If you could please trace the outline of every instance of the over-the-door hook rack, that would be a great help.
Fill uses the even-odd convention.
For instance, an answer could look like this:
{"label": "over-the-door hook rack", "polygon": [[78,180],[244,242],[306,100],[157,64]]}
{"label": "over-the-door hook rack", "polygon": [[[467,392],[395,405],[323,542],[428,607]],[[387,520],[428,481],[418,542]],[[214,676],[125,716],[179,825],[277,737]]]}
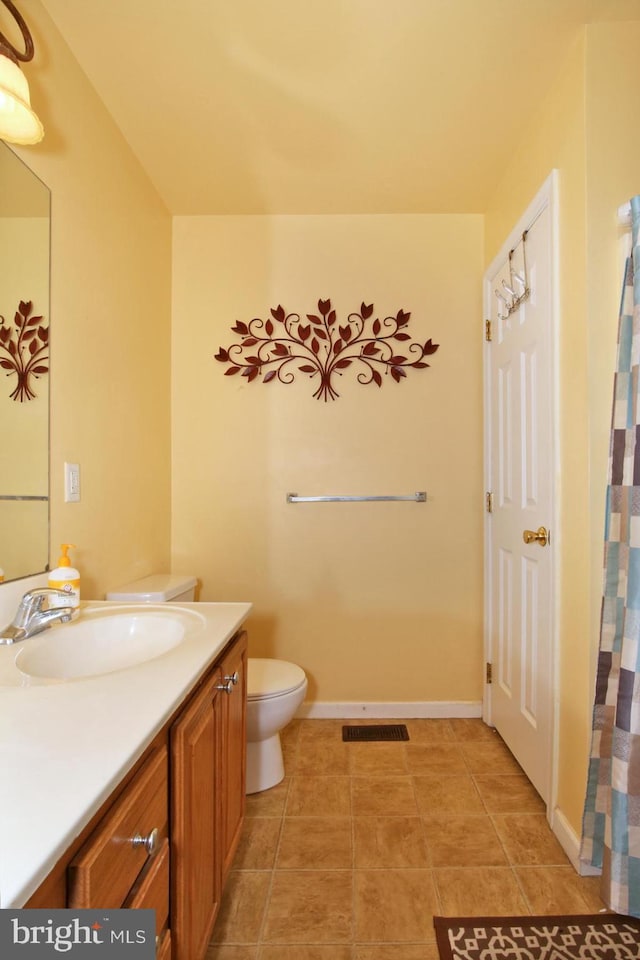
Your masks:
{"label": "over-the-door hook rack", "polygon": [[[509,295],[510,299],[506,299],[500,290],[495,290],[495,296],[506,310],[506,315],[499,311],[499,320],[506,320],[509,315],[517,310],[530,296],[530,289],[528,283],[526,257],[526,242],[528,230],[522,233],[522,273],[518,272],[514,269],[513,260],[516,248],[509,251],[509,282],[503,279],[501,283],[502,288]],[[521,292],[516,294],[515,283],[519,285]]]}

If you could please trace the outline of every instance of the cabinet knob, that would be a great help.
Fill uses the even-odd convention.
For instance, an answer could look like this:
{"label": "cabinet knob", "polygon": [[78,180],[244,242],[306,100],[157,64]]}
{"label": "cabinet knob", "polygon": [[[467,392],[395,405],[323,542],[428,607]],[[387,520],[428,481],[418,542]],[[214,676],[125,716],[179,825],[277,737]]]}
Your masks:
{"label": "cabinet knob", "polygon": [[237,670],[231,675],[225,675],[224,678],[225,681],[231,681],[233,685],[237,685],[239,681],[239,674]]}
{"label": "cabinet knob", "polygon": [[231,694],[233,691],[233,680],[229,679],[226,683],[220,683],[216,685],[216,689],[226,692],[227,694]]}
{"label": "cabinet knob", "polygon": [[158,828],[154,828],[147,837],[138,834],[132,838],[130,842],[134,847],[143,846],[149,856],[153,856],[157,851],[159,847],[159,832]]}

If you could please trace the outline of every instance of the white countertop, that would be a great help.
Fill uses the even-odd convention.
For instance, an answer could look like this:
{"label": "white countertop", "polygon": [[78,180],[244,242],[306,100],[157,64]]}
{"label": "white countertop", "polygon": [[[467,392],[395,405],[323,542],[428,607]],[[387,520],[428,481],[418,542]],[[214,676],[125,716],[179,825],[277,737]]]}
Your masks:
{"label": "white countertop", "polygon": [[249,614],[251,603],[197,603],[162,605],[91,602],[82,604],[81,616],[140,610],[159,612],[181,617],[186,627],[185,639],[171,650],[143,664],[96,677],[73,680],[39,680],[25,676],[16,668],[15,659],[29,644],[55,638],[56,625],[36,637],[10,646],[0,646],[0,908],[17,908],[25,904],[61,856],[128,771]]}

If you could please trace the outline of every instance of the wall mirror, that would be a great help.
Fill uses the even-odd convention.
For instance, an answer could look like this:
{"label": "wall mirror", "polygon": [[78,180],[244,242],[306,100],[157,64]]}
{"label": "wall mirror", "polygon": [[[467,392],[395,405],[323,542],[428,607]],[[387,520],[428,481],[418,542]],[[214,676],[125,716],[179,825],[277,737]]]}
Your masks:
{"label": "wall mirror", "polygon": [[[48,565],[49,545],[49,358],[48,341],[50,298],[50,190],[5,143],[0,142],[0,363],[0,565],[6,582],[46,571]],[[29,389],[24,391],[25,378]]]}

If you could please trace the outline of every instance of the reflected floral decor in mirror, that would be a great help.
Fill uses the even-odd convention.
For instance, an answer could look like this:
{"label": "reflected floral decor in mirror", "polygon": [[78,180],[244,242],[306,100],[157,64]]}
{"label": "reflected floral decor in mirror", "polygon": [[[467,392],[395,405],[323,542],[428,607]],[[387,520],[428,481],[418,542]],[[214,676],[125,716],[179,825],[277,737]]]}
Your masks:
{"label": "reflected floral decor in mirror", "polygon": [[22,402],[36,397],[31,381],[48,372],[48,327],[41,315],[32,316],[33,306],[32,301],[20,301],[19,305],[14,317],[13,326],[8,325],[4,317],[0,314],[0,350],[4,355],[0,357],[0,367],[7,372],[6,376],[17,375],[17,383],[10,395],[11,399]]}

